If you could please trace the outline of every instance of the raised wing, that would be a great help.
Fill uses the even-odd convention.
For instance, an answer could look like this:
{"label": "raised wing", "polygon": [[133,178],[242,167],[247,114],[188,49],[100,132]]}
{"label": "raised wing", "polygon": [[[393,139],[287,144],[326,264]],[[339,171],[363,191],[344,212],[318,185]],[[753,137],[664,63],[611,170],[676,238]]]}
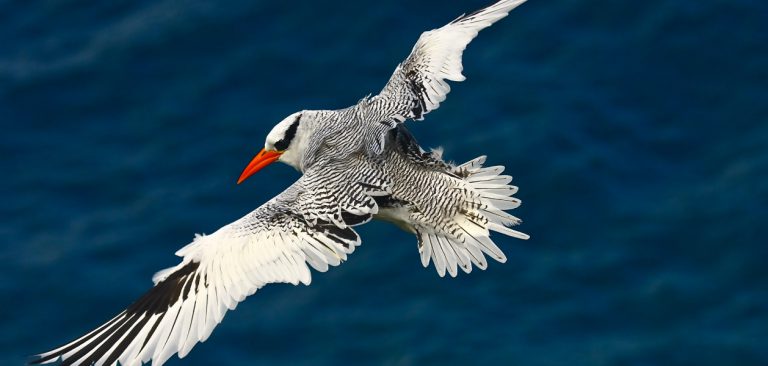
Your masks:
{"label": "raised wing", "polygon": [[462,74],[462,54],[469,42],[477,36],[478,32],[503,18],[513,9],[527,0],[502,0],[490,6],[467,15],[463,15],[441,28],[425,32],[421,35],[407,59],[399,65],[380,94],[370,100],[380,108],[374,110],[387,111],[376,120],[395,124],[410,119],[421,120],[425,114],[437,108],[446,97],[450,90],[447,80],[460,82],[466,79]]}
{"label": "raised wing", "polygon": [[216,325],[222,321],[226,311],[235,309],[238,303],[268,283],[310,284],[311,276],[307,264],[321,272],[344,261],[360,242],[360,238],[351,227],[366,222],[379,209],[371,196],[388,193],[386,182],[371,173],[364,175],[363,180],[351,178],[355,172],[376,171],[362,161],[352,161],[325,164],[309,171],[298,181],[281,194],[244,217],[207,236],[197,236],[192,243],[175,253],[184,259],[179,265],[159,272],[154,276],[155,286],[121,313],[100,327],[77,339],[51,351],[39,354],[32,364],[50,363],[62,359],[61,365],[140,365],[151,360],[153,365],[161,365],[174,354],[184,357],[197,342],[205,341]]}

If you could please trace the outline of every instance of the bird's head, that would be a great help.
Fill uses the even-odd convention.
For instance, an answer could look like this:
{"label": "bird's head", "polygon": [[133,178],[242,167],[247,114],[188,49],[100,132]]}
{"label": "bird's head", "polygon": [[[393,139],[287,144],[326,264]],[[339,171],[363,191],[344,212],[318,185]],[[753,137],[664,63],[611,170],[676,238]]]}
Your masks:
{"label": "bird's head", "polygon": [[307,123],[309,118],[306,118],[309,111],[301,111],[292,114],[285,118],[274,127],[267,136],[264,147],[252,160],[244,170],[238,180],[238,184],[246,179],[266,166],[276,161],[280,161],[300,170],[301,158],[306,147]]}

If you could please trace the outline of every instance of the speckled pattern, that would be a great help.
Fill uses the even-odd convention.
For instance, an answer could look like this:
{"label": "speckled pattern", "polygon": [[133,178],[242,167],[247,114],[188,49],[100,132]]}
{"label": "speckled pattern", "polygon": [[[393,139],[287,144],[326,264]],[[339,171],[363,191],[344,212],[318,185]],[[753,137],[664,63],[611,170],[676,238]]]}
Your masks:
{"label": "speckled pattern", "polygon": [[[269,285],[230,313],[209,339],[183,360],[171,359],[167,365],[511,364],[525,365],[768,365],[768,244],[768,102],[768,2],[749,0],[603,2],[599,1],[530,1],[484,32],[467,49],[464,60],[465,83],[456,84],[441,107],[409,127],[424,147],[443,145],[446,159],[462,162],[487,153],[489,163],[506,164],[524,204],[515,212],[531,240],[494,237],[509,259],[506,264],[490,263],[488,269],[450,279],[421,267],[414,237],[386,223],[369,223],[358,230],[364,242],[344,265],[313,277],[312,286]],[[403,1],[116,1],[93,3],[73,1],[0,1],[0,241],[0,365],[19,365],[30,355],[68,341],[117,314],[150,287],[153,272],[178,263],[172,252],[190,242],[195,232],[209,233],[253,209],[292,183],[299,175],[288,166],[271,166],[239,186],[234,181],[277,121],[299,109],[343,108],[380,89],[423,31],[439,26],[489,1]]]}

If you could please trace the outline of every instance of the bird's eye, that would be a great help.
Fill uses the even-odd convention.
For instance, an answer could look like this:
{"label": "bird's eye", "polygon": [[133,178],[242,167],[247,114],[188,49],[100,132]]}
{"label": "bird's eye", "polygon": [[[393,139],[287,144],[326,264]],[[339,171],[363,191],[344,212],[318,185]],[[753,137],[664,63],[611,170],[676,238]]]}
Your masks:
{"label": "bird's eye", "polygon": [[299,123],[300,123],[301,115],[300,113],[286,131],[283,138],[275,143],[274,147],[278,151],[283,151],[287,149],[292,141],[296,134]]}
{"label": "bird's eye", "polygon": [[283,139],[275,143],[274,147],[276,151],[283,151],[287,149],[290,143],[290,141],[285,141],[287,140]]}

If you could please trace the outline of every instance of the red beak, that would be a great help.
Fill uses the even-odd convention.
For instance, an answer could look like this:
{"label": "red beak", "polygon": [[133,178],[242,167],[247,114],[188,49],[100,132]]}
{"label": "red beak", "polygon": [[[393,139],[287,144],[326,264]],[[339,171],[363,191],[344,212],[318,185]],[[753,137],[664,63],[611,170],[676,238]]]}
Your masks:
{"label": "red beak", "polygon": [[252,160],[244,170],[236,183],[239,184],[249,177],[263,168],[268,165],[278,160],[282,152],[274,151],[267,151],[262,149]]}

